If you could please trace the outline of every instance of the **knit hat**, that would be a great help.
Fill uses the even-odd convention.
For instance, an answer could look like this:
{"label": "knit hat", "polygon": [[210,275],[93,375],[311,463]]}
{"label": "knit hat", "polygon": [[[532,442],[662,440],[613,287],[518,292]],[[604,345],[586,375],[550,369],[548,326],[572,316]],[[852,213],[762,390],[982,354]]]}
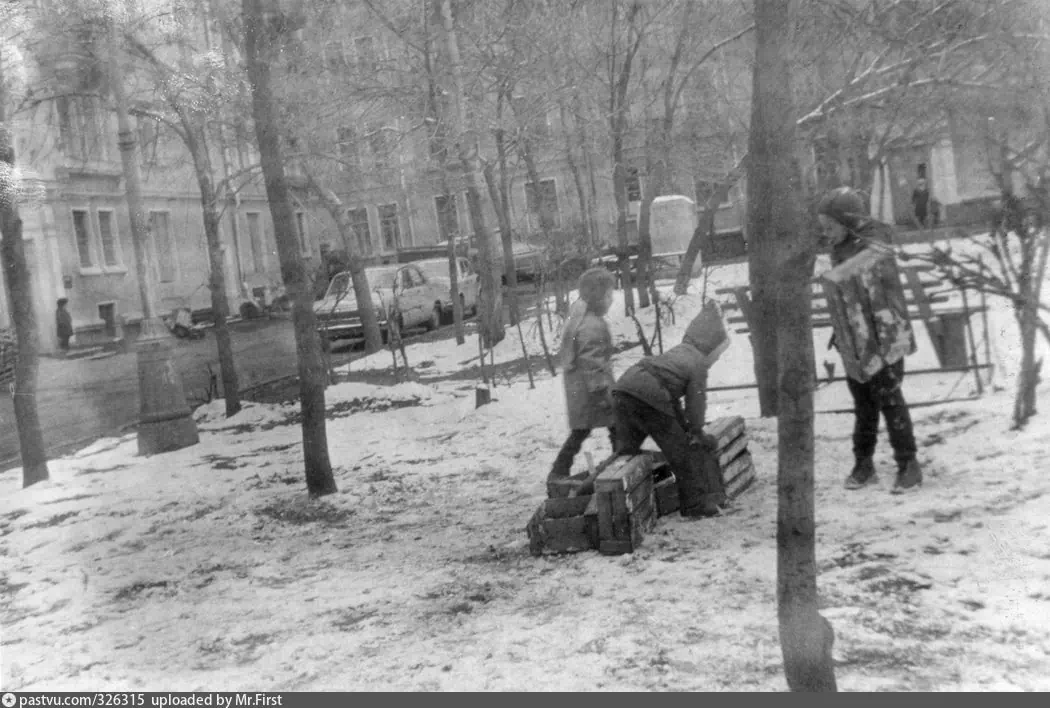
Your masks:
{"label": "knit hat", "polygon": [[580,298],[587,304],[593,312],[605,307],[603,301],[607,293],[615,288],[616,281],[614,275],[606,268],[599,267],[589,269],[580,275],[578,286]]}
{"label": "knit hat", "polygon": [[840,187],[830,191],[822,197],[817,207],[817,215],[823,214],[833,219],[839,223],[849,228],[856,228],[861,220],[866,218],[866,208],[864,200],[859,193],[848,187]]}
{"label": "knit hat", "polygon": [[720,310],[714,300],[708,300],[704,305],[700,313],[691,321],[686,330],[682,341],[691,345],[706,355],[723,351],[729,342],[727,333],[722,319]]}

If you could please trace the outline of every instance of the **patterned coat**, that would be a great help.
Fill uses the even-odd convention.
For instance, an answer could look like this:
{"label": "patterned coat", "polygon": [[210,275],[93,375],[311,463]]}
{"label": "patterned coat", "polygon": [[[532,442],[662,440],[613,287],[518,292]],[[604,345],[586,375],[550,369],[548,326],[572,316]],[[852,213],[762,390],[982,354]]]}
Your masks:
{"label": "patterned coat", "polygon": [[574,305],[564,332],[560,357],[563,365],[563,377],[570,429],[591,429],[601,427],[611,427],[613,423],[611,389],[614,382],[611,360],[613,349],[611,333],[604,318],[585,309],[585,304],[581,301]]}
{"label": "patterned coat", "polygon": [[831,309],[842,308],[840,317],[831,316],[834,329],[833,344],[842,352],[847,375],[860,382],[867,381],[885,366],[891,364],[916,351],[915,335],[909,320],[905,297],[895,256],[880,252],[871,242],[892,243],[892,230],[886,225],[874,221],[866,223],[832,249],[831,258],[835,268],[822,276]]}

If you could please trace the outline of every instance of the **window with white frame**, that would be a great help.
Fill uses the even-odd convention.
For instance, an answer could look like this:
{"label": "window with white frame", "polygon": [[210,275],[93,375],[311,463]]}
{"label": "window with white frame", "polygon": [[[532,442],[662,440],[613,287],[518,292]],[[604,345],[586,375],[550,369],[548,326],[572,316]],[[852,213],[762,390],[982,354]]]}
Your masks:
{"label": "window with white frame", "polygon": [[72,209],[73,228],[80,266],[82,268],[90,268],[96,265],[93,252],[91,232],[89,216],[89,211],[82,209]]}
{"label": "window with white frame", "polygon": [[531,227],[535,228],[541,226],[538,214],[544,214],[551,225],[557,226],[559,222],[559,211],[558,206],[556,184],[554,179],[539,180],[539,190],[531,181],[524,184],[527,210]]}
{"label": "window with white frame", "polygon": [[393,166],[395,157],[394,153],[395,147],[391,130],[385,126],[377,125],[372,125],[369,130],[368,140],[372,156],[372,162],[375,169],[380,170],[387,170]]}
{"label": "window with white frame", "polygon": [[261,273],[265,272],[265,259],[261,220],[261,216],[259,212],[246,212],[246,218],[249,244],[249,248],[252,260],[252,268],[255,273]]}
{"label": "window with white frame", "polygon": [[369,221],[367,207],[361,207],[348,210],[347,214],[356,242],[360,255],[368,255],[372,253],[372,246]]}
{"label": "window with white frame", "polygon": [[149,224],[154,243],[157,262],[157,273],[159,282],[165,283],[174,282],[177,278],[177,252],[172,235],[170,213],[166,211],[149,211]]}
{"label": "window with white frame", "polygon": [[99,237],[103,259],[103,265],[109,267],[117,267],[122,266],[119,239],[115,219],[114,211],[101,209],[97,212],[99,231]]}
{"label": "window with white frame", "polygon": [[378,206],[378,213],[382,246],[384,251],[395,251],[401,246],[401,235],[400,222],[397,203]]}

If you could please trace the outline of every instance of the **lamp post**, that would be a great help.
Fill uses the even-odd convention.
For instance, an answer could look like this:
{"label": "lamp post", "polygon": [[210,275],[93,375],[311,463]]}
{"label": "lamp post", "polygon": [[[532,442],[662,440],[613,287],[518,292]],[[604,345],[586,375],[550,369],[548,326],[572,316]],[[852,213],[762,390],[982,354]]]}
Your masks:
{"label": "lamp post", "polygon": [[142,204],[137,139],[131,125],[119,58],[120,34],[114,19],[110,26],[111,34],[109,50],[109,83],[115,106],[118,126],[118,140],[125,182],[137,276],[143,312],[136,348],[138,367],[140,402],[140,414],[137,437],[139,454],[147,455],[180,449],[199,442],[199,435],[183,390],[181,379],[171,360],[175,340],[155,311],[155,288],[152,275],[148,228]]}

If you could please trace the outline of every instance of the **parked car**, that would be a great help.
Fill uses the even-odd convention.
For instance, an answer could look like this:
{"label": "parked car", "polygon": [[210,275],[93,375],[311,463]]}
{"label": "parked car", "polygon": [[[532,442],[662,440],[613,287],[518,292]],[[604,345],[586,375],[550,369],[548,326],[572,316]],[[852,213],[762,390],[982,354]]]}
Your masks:
{"label": "parked car", "polygon": [[[431,330],[440,326],[442,313],[448,296],[448,284],[431,279],[416,263],[367,267],[365,271],[372,294],[372,306],[375,310],[381,328],[385,333],[391,319],[402,329],[423,326]],[[355,296],[349,271],[343,271],[333,278],[322,299],[314,303],[318,331],[330,339],[361,336],[363,332],[359,304]]]}
{"label": "parked car", "polygon": [[[468,258],[460,257],[456,259],[458,268],[457,273],[457,282],[464,314],[476,315],[478,304],[479,278]],[[434,258],[414,262],[431,280],[444,284],[447,289],[443,303],[446,313],[451,313],[453,303],[448,258]]]}

